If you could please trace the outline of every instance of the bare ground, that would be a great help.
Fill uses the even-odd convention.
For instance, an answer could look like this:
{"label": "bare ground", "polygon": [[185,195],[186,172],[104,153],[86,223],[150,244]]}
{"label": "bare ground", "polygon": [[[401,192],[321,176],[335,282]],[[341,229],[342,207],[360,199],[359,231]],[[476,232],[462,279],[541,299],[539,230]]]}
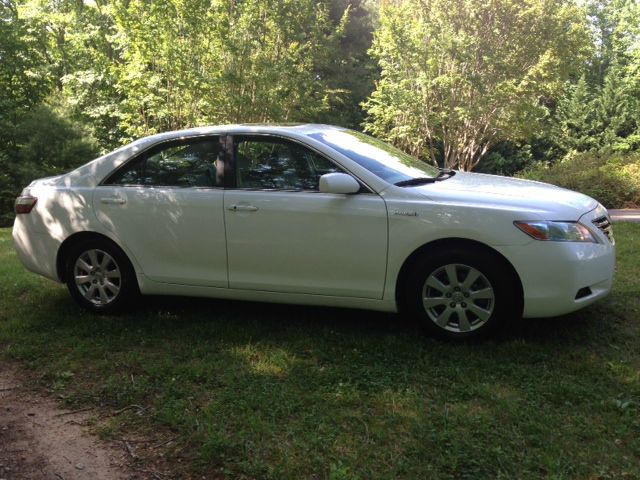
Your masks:
{"label": "bare ground", "polygon": [[131,447],[125,442],[105,442],[90,433],[86,422],[92,413],[85,410],[76,412],[61,409],[55,400],[45,392],[36,391],[25,384],[24,377],[15,365],[0,362],[0,480],[28,479],[33,480],[78,480],[167,478],[155,473],[145,472],[133,467]]}

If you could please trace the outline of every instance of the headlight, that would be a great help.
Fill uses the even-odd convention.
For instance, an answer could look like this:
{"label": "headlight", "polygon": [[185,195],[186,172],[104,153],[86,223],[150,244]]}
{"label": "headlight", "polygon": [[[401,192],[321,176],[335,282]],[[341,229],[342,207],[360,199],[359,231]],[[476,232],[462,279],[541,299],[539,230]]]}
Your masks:
{"label": "headlight", "polygon": [[514,225],[522,231],[536,240],[549,241],[561,241],[598,243],[597,239],[587,227],[578,222],[537,221],[515,221]]}

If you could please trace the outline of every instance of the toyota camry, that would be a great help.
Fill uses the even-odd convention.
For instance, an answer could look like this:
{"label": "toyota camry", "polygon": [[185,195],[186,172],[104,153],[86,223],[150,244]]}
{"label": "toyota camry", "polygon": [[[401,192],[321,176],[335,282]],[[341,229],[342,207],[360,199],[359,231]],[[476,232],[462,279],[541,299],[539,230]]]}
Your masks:
{"label": "toyota camry", "polygon": [[16,200],[13,236],[20,259],[27,269],[67,285],[73,299],[95,313],[120,310],[140,295],[179,295],[357,308],[401,313],[415,317],[435,334],[455,339],[485,335],[505,321],[521,318],[558,316],[584,307],[605,296],[611,289],[615,263],[615,243],[606,209],[591,197],[547,184],[504,177],[441,169],[431,166],[363,133],[333,126],[309,125],[228,125],[169,132],[143,138],[61,176],[34,180]]}

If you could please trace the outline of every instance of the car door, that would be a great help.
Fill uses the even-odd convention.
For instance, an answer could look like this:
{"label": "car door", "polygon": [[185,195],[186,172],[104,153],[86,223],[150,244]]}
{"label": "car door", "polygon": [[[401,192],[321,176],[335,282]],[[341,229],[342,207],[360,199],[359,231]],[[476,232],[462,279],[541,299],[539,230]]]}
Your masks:
{"label": "car door", "polygon": [[146,276],[155,281],[189,285],[228,287],[223,207],[224,139],[219,137],[197,137],[162,143],[128,162],[109,177],[95,190],[93,201],[94,209],[100,222],[115,235],[136,259]]}
{"label": "car door", "polygon": [[382,299],[386,267],[387,245],[387,213],[385,203],[381,197],[364,187],[361,193],[351,195],[322,193],[317,189],[321,174],[342,171],[333,162],[306,147],[291,141],[271,136],[235,136],[233,142],[235,166],[233,186],[225,191],[224,210],[227,238],[230,288]]}

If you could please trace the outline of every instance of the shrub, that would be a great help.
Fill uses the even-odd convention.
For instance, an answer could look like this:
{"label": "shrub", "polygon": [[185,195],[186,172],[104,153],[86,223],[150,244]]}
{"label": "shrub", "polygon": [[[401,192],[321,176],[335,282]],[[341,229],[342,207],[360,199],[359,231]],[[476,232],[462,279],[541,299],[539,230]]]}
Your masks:
{"label": "shrub", "polygon": [[53,101],[38,106],[31,110],[15,127],[15,146],[12,148],[0,146],[0,226],[10,226],[14,217],[13,208],[15,198],[33,179],[65,173],[97,156],[99,152],[96,142],[86,128],[71,116],[64,106]]}
{"label": "shrub", "polygon": [[500,143],[493,148],[474,170],[476,172],[510,176],[528,167],[534,162],[531,144],[520,145],[513,142],[504,141]]}
{"label": "shrub", "polygon": [[640,152],[635,152],[631,154],[599,154],[586,152],[569,154],[561,161],[552,165],[541,163],[519,173],[520,177],[549,183],[581,192],[596,199],[608,208],[629,208],[640,207]]}

